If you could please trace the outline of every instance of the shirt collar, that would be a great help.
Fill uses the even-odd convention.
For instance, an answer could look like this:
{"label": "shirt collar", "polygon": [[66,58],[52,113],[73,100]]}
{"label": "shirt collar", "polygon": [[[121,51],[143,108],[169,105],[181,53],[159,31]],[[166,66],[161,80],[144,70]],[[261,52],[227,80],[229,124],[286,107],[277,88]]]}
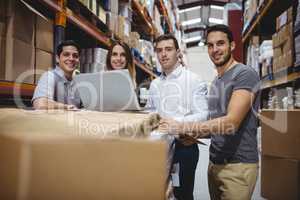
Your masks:
{"label": "shirt collar", "polygon": [[69,82],[71,81],[67,80],[64,74],[64,71],[58,66],[56,66],[54,70],[54,71],[59,77],[63,79],[64,82]]}
{"label": "shirt collar", "polygon": [[163,79],[170,78],[175,78],[179,77],[183,69],[183,67],[180,63],[179,65],[177,65],[175,69],[168,75],[167,76],[164,72],[161,74],[161,78]]}

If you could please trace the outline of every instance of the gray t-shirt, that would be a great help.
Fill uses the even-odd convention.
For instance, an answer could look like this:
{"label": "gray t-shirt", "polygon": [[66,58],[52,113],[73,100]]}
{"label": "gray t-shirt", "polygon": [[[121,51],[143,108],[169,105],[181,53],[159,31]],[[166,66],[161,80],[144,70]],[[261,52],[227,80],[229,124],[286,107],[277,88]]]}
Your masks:
{"label": "gray t-shirt", "polygon": [[72,105],[74,105],[79,108],[81,103],[80,97],[74,81],[72,80],[70,81],[65,78],[64,73],[62,69],[58,67],[54,69],[46,72],[42,75],[34,92],[33,99],[32,97],[32,102],[36,99],[38,98],[45,97],[52,100],[62,103]]}
{"label": "gray t-shirt", "polygon": [[259,76],[252,68],[239,63],[237,64],[227,71],[220,77],[216,77],[211,86],[208,102],[210,119],[221,117],[226,115],[229,102],[233,92],[239,89],[245,89],[254,93],[256,93],[256,97],[249,112],[248,112],[237,131],[232,135],[211,135],[210,160],[237,160],[244,163],[254,163],[258,161],[257,140],[257,123],[258,123],[256,115],[259,107]]}

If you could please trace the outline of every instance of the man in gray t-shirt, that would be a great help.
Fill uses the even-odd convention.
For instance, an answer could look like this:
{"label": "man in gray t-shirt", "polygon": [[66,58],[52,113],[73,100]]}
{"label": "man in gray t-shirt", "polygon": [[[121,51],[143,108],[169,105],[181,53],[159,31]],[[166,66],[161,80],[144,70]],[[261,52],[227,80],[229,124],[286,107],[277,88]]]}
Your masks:
{"label": "man in gray t-shirt", "polygon": [[259,102],[259,97],[258,93],[259,85],[259,75],[251,68],[235,61],[231,52],[235,49],[232,33],[228,27],[224,25],[216,25],[208,28],[207,33],[207,41],[208,53],[217,70],[218,75],[212,83],[209,93],[208,101],[209,113],[209,120],[205,122],[186,122],[182,123],[169,119],[162,119],[159,127],[159,131],[182,135],[184,137],[199,138],[211,136],[210,157],[210,162],[208,168],[208,178],[209,190],[211,199],[226,199],[235,200],[245,199],[250,200],[255,186],[258,172],[257,129],[257,119],[256,114],[258,110]]}
{"label": "man in gray t-shirt", "polygon": [[35,109],[73,109],[79,108],[81,103],[79,95],[72,77],[74,71],[79,64],[79,60],[80,50],[79,46],[73,41],[64,41],[57,47],[57,51],[56,60],[58,64],[55,69],[45,72],[41,77],[36,88],[32,99],[33,105]]}

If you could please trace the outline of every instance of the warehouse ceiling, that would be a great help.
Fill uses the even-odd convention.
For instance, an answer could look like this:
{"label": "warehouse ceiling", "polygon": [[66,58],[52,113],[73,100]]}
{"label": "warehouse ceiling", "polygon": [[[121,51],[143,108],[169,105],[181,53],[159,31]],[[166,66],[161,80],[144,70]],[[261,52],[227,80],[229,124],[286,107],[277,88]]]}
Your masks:
{"label": "warehouse ceiling", "polygon": [[176,0],[177,5],[179,10],[179,16],[182,27],[184,33],[183,38],[187,45],[187,47],[190,47],[198,45],[200,41],[204,40],[204,32],[207,26],[223,23],[224,6],[228,3],[232,2],[241,4],[242,0],[235,0],[237,1],[229,0]]}

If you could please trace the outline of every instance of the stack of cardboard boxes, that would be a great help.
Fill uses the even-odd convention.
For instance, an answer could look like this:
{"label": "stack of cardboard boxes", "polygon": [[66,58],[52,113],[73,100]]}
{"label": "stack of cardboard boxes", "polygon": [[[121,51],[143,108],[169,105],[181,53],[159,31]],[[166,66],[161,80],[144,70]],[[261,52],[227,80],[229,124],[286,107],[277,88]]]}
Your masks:
{"label": "stack of cardboard boxes", "polygon": [[[76,112],[56,111],[28,111],[13,109],[0,109],[6,117],[0,119],[0,199],[49,200],[61,200],[70,199],[79,200],[86,199],[93,200],[106,199],[122,200],[126,199],[135,200],[165,200],[166,168],[167,145],[160,141],[152,141],[145,138],[157,124],[159,119],[156,114],[122,113],[105,113],[89,111]],[[18,126],[15,125],[16,121],[21,122]]]}
{"label": "stack of cardboard boxes", "polygon": [[35,53],[36,59],[35,58],[36,79],[36,84],[39,79],[42,73],[52,68],[54,64],[53,61],[53,57],[55,54],[53,45],[54,41],[54,38],[53,21],[49,20],[50,19],[46,20],[38,16],[36,16],[36,27],[35,31],[36,35],[35,40]]}
{"label": "stack of cardboard boxes", "polygon": [[265,110],[261,113],[262,131],[262,150],[261,173],[261,190],[262,196],[268,199],[277,200],[285,199],[294,200],[300,199],[300,137],[299,133],[300,127],[299,122],[300,114],[300,110]]}
{"label": "stack of cardboard boxes", "polygon": [[288,67],[291,67],[293,64],[293,51],[294,45],[293,47],[294,42],[293,33],[293,10],[291,6],[290,8],[281,14],[276,20],[276,30],[277,32],[272,36],[274,53],[273,68],[273,72],[276,72]]}
{"label": "stack of cardboard boxes", "polygon": [[295,64],[293,65],[298,66],[300,66],[300,4],[299,2],[296,10],[296,16],[294,26],[295,43],[294,47],[295,51]]}
{"label": "stack of cardboard boxes", "polygon": [[3,6],[1,11],[0,32],[1,32],[0,39],[0,44],[1,48],[0,55],[1,59],[0,72],[0,79],[5,80],[32,84],[37,82],[40,76],[41,72],[53,67],[53,22],[46,20],[35,14],[19,1],[15,1],[2,1]]}

